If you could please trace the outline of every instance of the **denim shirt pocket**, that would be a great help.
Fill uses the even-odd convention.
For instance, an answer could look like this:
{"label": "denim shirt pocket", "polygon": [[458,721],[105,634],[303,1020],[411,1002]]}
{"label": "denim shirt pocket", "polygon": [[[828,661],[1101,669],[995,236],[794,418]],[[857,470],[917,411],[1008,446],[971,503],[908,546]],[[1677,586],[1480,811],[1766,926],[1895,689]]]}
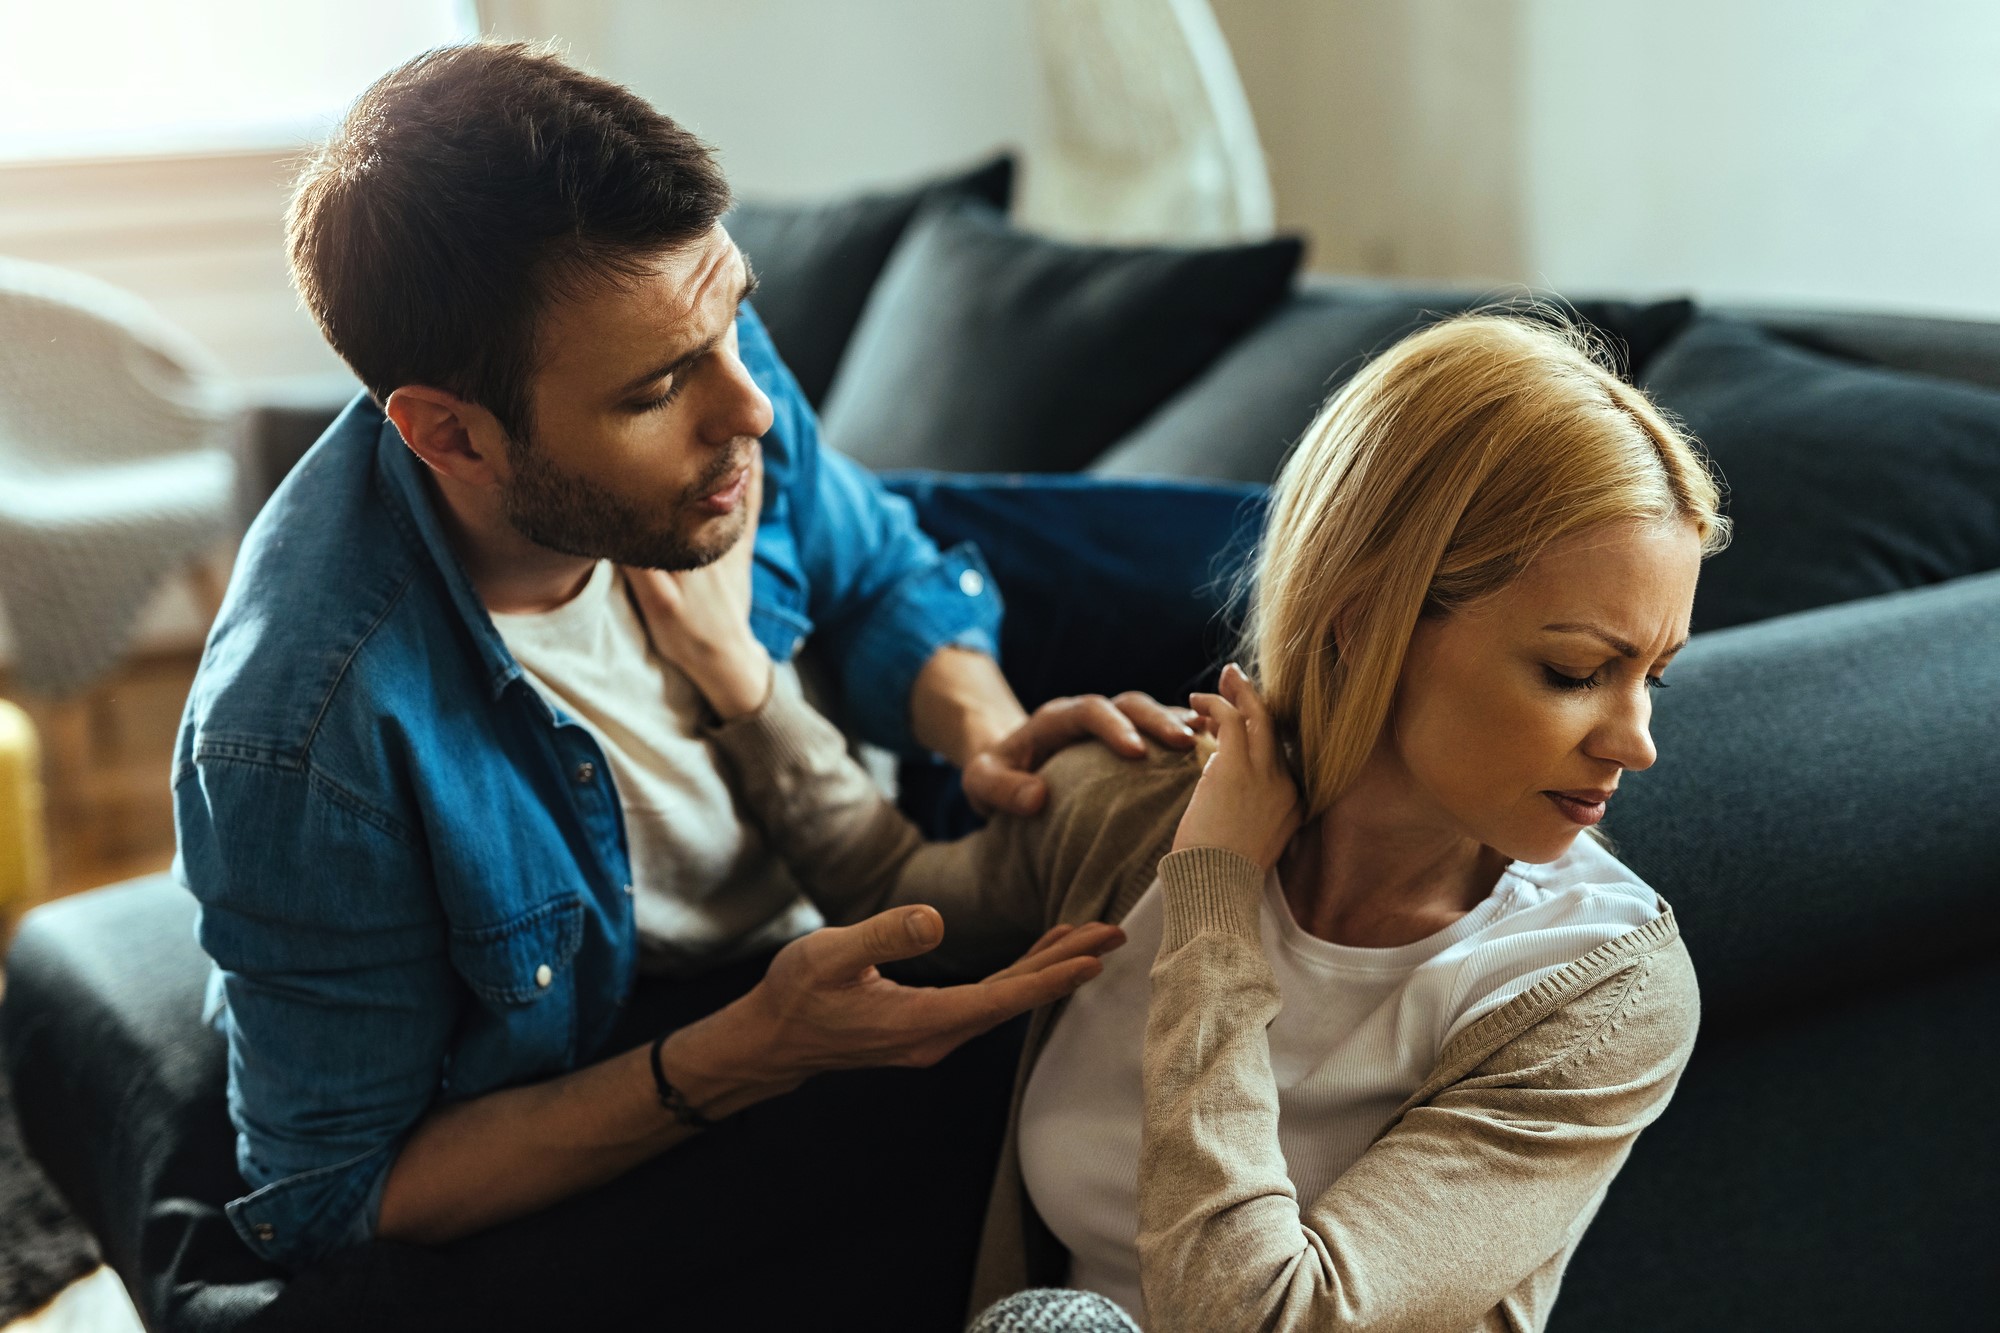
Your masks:
{"label": "denim shirt pocket", "polygon": [[493,926],[453,928],[448,945],[451,961],[485,1013],[457,1050],[447,1082],[448,1096],[472,1096],[499,1084],[566,1070],[575,1055],[577,1018],[575,962],[584,937],[586,906],[580,896],[571,895],[547,902]]}

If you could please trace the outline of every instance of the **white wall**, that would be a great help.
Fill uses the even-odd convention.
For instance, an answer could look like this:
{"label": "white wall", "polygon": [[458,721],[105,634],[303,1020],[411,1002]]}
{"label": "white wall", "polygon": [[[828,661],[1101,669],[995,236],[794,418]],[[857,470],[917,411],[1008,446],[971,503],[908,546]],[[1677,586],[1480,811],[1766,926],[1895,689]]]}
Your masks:
{"label": "white wall", "polygon": [[1712,297],[1920,309],[2000,317],[2000,7],[1991,0],[1755,0],[1677,0],[1670,4],[1606,4],[1599,0],[1528,0],[1523,45],[1526,272],[1568,290],[1693,287]]}
{"label": "white wall", "polygon": [[970,162],[996,148],[1025,146],[1039,136],[1042,106],[1026,0],[604,0],[491,0],[480,7],[494,29],[512,35],[561,38],[579,62],[630,86],[717,148],[736,192],[748,198],[804,198],[905,181]]}
{"label": "white wall", "polygon": [[1712,299],[1816,303],[2000,317],[2000,4],[1984,0],[1435,0],[1213,0],[1242,68],[1271,161],[1280,223],[1311,231],[1317,268],[1486,283],[1530,282],[1569,291],[1692,292]]}

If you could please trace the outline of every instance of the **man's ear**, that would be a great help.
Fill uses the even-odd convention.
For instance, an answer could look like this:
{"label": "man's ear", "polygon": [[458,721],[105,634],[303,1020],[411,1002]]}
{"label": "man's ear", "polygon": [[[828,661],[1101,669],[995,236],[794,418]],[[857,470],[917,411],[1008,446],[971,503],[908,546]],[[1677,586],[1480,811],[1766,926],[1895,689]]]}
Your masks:
{"label": "man's ear", "polygon": [[383,408],[412,452],[437,475],[468,484],[491,487],[505,478],[505,432],[489,411],[441,389],[412,385],[393,390]]}

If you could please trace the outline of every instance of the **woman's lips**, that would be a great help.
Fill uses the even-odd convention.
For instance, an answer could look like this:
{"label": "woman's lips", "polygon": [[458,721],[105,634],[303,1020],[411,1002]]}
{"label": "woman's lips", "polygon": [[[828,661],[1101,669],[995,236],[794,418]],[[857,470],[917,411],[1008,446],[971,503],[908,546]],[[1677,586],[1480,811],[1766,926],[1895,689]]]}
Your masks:
{"label": "woman's lips", "polygon": [[1584,827],[1594,826],[1603,819],[1606,809],[1606,804],[1612,793],[1607,791],[1583,791],[1567,792],[1546,791],[1542,792],[1562,814],[1573,822]]}
{"label": "woman's lips", "polygon": [[698,502],[699,506],[715,514],[724,515],[733,511],[744,496],[750,479],[750,468],[746,465],[719,489],[701,498]]}

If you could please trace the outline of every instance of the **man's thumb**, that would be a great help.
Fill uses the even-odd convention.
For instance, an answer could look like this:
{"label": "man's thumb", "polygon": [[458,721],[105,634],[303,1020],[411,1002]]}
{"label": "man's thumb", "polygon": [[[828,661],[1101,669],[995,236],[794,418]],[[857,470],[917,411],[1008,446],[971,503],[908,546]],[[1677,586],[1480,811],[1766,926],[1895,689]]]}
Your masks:
{"label": "man's thumb", "polygon": [[943,936],[943,921],[937,910],[925,904],[883,912],[841,932],[842,956],[843,971],[859,972],[870,966],[921,955],[936,947]]}

